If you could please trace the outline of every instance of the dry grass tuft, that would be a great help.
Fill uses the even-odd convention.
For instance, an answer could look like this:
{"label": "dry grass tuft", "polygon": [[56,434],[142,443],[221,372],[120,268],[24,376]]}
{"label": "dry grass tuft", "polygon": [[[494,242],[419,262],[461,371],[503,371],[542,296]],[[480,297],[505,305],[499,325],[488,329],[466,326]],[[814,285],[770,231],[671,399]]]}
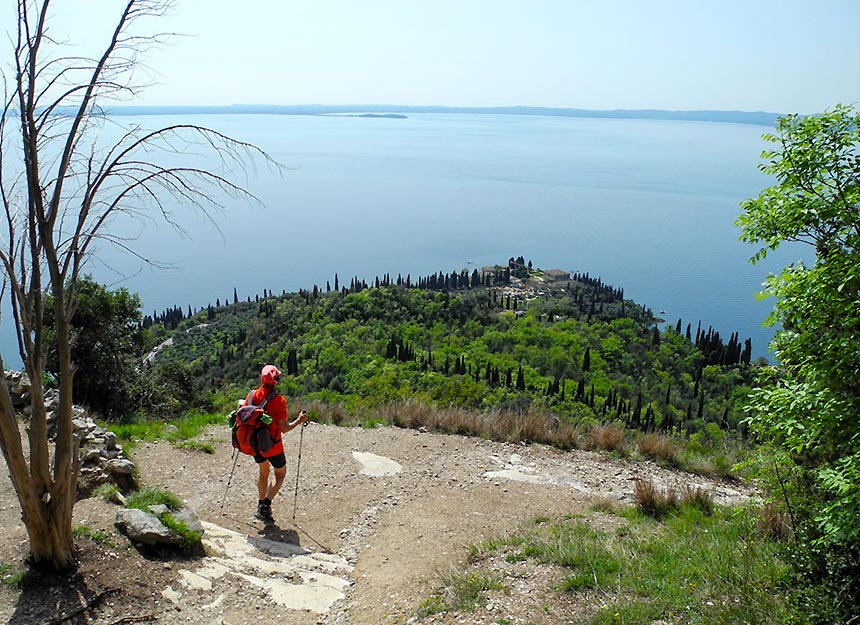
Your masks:
{"label": "dry grass tuft", "polygon": [[793,530],[790,516],[785,512],[781,510],[774,503],[766,503],[759,509],[756,524],[757,531],[764,536],[779,541],[784,541],[790,538],[793,534]]}
{"label": "dry grass tuft", "polygon": [[427,424],[431,419],[431,415],[435,410],[425,403],[410,399],[394,405],[387,405],[381,408],[380,413],[381,417],[399,427],[410,429],[416,429]]}
{"label": "dry grass tuft", "polygon": [[376,414],[377,418],[403,428],[414,429],[425,428],[430,431],[482,437],[487,439],[509,442],[543,443],[563,449],[575,449],[578,438],[578,429],[562,422],[558,418],[535,411],[524,413],[511,411],[493,410],[481,412],[457,407],[439,408],[416,400],[408,400],[403,402],[380,407]]}
{"label": "dry grass tuft", "polygon": [[585,445],[587,449],[594,450],[598,450],[615,451],[621,453],[625,453],[625,448],[624,433],[622,428],[611,425],[597,425],[592,428],[586,436],[586,440]]}
{"label": "dry grass tuft", "polygon": [[658,462],[665,463],[674,466],[678,465],[680,449],[677,444],[671,439],[665,436],[651,433],[653,434],[645,434],[640,440],[638,446],[638,451],[643,457],[652,459]]}
{"label": "dry grass tuft", "polygon": [[[343,408],[335,404],[330,404],[316,400],[310,400],[308,401],[303,401],[299,408],[307,410],[310,419],[316,421],[334,424],[335,425],[344,425],[349,424],[352,420]],[[290,418],[293,418],[291,407],[291,414]],[[288,401],[288,405],[294,405]]]}
{"label": "dry grass tuft", "polygon": [[680,487],[680,504],[690,506],[698,509],[706,515],[711,515],[714,510],[714,502],[713,491],[702,487],[686,484]]}
{"label": "dry grass tuft", "polygon": [[634,495],[639,509],[643,514],[659,519],[682,507],[692,507],[707,515],[711,515],[714,511],[715,505],[712,491],[702,487],[688,484],[684,484],[679,487],[669,486],[661,490],[650,479],[636,478],[634,486]]}
{"label": "dry grass tuft", "polygon": [[641,478],[636,478],[634,486],[634,496],[637,502],[637,506],[642,513],[656,519],[660,519],[679,507],[679,498],[678,491],[673,487],[669,487],[663,490],[658,489],[652,481]]}

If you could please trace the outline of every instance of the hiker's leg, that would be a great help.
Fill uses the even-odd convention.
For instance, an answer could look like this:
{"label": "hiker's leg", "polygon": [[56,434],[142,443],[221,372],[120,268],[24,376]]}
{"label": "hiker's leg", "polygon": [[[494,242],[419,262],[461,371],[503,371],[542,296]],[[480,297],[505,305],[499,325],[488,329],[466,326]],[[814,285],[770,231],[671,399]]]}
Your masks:
{"label": "hiker's leg", "polygon": [[266,496],[267,496],[271,501],[279,491],[285,479],[286,473],[286,466],[274,469],[274,475],[275,479],[273,483],[269,484]]}
{"label": "hiker's leg", "polygon": [[267,492],[269,485],[270,466],[269,462],[265,461],[258,463],[259,471],[257,483],[258,489],[258,499],[262,500],[267,496]]}
{"label": "hiker's leg", "polygon": [[282,453],[268,458],[269,462],[274,470],[274,482],[268,485],[268,489],[266,495],[270,501],[278,493],[284,481],[286,474],[286,456]]}

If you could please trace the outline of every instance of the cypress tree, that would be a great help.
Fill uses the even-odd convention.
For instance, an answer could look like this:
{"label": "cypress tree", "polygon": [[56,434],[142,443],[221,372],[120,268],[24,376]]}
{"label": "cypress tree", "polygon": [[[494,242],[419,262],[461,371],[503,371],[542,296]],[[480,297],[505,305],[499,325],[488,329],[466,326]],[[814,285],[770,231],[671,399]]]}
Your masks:
{"label": "cypress tree", "polygon": [[578,401],[583,401],[585,397],[585,382],[584,378],[580,378],[578,382],[575,398]]}

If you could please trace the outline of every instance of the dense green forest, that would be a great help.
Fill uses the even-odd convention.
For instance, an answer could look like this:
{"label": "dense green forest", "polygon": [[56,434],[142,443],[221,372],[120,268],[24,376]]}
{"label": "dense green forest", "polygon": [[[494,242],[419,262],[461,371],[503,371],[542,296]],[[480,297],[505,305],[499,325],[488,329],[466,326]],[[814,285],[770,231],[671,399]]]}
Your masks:
{"label": "dense green forest", "polygon": [[623,297],[623,291],[585,274],[538,270],[521,257],[501,266],[419,278],[382,276],[369,284],[357,278],[342,287],[337,277],[324,288],[277,295],[267,292],[242,302],[234,290],[232,302],[220,301],[197,312],[176,308],[143,319],[151,343],[162,345],[148,362],[151,368],[170,367],[183,370],[197,390],[239,390],[253,384],[262,364],[275,363],[290,375],[281,388],[288,395],[359,409],[409,399],[444,407],[453,406],[477,410],[540,411],[576,425],[614,422],[636,430],[689,435],[713,424],[725,430],[738,430],[742,419],[740,406],[749,389],[751,344],[732,334],[727,341],[698,321],[664,324],[652,312]]}

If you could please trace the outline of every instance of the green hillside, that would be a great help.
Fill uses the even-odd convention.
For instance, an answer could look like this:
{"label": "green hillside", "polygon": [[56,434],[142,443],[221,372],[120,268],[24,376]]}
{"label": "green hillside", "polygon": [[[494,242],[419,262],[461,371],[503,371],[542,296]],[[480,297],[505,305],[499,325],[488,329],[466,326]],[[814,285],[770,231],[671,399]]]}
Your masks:
{"label": "green hillside", "polygon": [[512,259],[509,264],[470,273],[438,274],[419,279],[385,276],[370,285],[356,278],[347,286],[331,288],[277,295],[266,292],[250,301],[219,302],[188,316],[179,307],[144,322],[158,342],[172,337],[172,344],[157,351],[153,367],[183,367],[198,391],[217,389],[243,394],[264,363],[274,363],[290,375],[281,387],[286,394],[358,411],[405,400],[418,401],[435,407],[541,413],[578,426],[613,422],[631,429],[688,435],[708,429],[737,430],[741,419],[738,401],[746,396],[751,377],[749,340],[742,346],[734,334],[725,342],[716,332],[681,320],[664,326],[650,311],[623,297],[623,291],[583,274],[551,275]]}

